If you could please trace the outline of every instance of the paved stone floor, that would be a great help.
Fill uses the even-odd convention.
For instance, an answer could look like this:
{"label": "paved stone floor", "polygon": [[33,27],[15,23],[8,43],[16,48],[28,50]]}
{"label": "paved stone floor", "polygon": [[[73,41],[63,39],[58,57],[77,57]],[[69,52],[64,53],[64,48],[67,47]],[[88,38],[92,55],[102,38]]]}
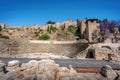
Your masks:
{"label": "paved stone floor", "polygon": [[[81,68],[79,67],[84,68],[82,67],[89,68],[100,68],[106,65],[110,65],[114,70],[120,70],[120,65],[119,64],[115,64],[110,62],[101,60],[87,59],[53,59],[55,62],[56,63],[60,65],[60,66],[69,67],[67,66],[72,65],[73,68]],[[25,63],[31,60],[40,60],[42,59],[32,58],[4,58],[0,57],[0,61],[1,60],[6,63],[7,63],[12,60],[19,60],[21,64],[22,63]]]}

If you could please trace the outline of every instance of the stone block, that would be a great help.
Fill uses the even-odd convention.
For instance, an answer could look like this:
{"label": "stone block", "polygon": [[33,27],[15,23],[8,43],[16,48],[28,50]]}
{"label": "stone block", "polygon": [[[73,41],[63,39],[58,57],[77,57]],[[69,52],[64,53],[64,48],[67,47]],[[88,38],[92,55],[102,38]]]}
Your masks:
{"label": "stone block", "polygon": [[17,60],[13,60],[8,62],[8,67],[19,66],[20,64],[21,63]]}
{"label": "stone block", "polygon": [[103,76],[108,78],[108,80],[114,80],[117,76],[116,72],[113,70],[112,71],[112,67],[108,65],[106,65],[106,66],[102,68],[100,73],[102,74],[100,75],[104,75]]}

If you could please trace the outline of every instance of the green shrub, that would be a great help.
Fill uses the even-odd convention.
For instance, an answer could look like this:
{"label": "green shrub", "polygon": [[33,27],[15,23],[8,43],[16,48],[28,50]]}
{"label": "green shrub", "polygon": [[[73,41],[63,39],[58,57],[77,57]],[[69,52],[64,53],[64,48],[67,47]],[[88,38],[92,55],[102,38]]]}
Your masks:
{"label": "green shrub", "polygon": [[38,36],[40,34],[37,32],[35,32],[35,36]]}
{"label": "green shrub", "polygon": [[72,25],[71,24],[68,28],[68,31],[72,33],[75,33],[76,29],[76,27]]}
{"label": "green shrub", "polygon": [[8,36],[2,36],[2,38],[6,39],[10,39],[9,38]]}
{"label": "green shrub", "polygon": [[44,34],[38,37],[40,38],[38,39],[43,40],[49,40],[50,38],[51,37],[47,34]]}
{"label": "green shrub", "polygon": [[51,25],[50,28],[48,25],[47,31],[50,35],[51,33],[52,32],[56,32],[57,28]]}
{"label": "green shrub", "polygon": [[35,34],[36,36],[40,36],[38,35],[43,32],[41,29],[36,29]]}
{"label": "green shrub", "polygon": [[51,25],[50,28],[51,32],[56,32],[57,28]]}
{"label": "green shrub", "polygon": [[9,37],[8,36],[4,36],[1,34],[0,33],[0,38],[9,39]]}

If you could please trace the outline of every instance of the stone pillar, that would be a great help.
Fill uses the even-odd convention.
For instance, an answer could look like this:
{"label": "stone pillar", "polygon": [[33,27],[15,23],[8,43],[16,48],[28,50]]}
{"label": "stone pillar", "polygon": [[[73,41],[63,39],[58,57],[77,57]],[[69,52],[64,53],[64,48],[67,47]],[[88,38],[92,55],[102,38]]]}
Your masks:
{"label": "stone pillar", "polygon": [[99,26],[99,24],[95,21],[91,22],[93,21],[87,21],[86,24],[87,24],[86,27],[86,36],[89,42],[93,42],[92,37],[93,32],[94,34],[94,30],[97,30],[97,26]]}

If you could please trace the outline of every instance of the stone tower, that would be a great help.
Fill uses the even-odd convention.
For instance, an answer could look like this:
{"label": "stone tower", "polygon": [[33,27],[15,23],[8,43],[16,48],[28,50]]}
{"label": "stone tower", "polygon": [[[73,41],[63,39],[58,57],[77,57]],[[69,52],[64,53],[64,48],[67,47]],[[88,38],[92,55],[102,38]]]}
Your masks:
{"label": "stone tower", "polygon": [[98,20],[96,19],[89,19],[85,20],[81,20],[77,21],[77,25],[80,29],[81,34],[80,32],[81,37],[87,40],[89,41],[87,42],[93,42],[92,37],[92,33],[93,35],[94,31],[98,29],[97,27],[99,26]]}

